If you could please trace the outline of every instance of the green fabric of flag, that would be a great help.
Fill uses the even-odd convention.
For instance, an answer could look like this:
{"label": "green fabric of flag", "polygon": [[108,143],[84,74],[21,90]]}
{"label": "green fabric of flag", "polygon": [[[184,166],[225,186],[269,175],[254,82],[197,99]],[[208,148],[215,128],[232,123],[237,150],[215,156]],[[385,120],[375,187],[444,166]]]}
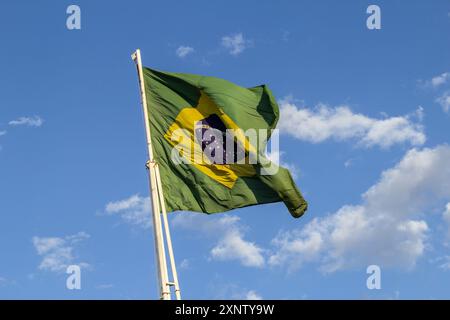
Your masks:
{"label": "green fabric of flag", "polygon": [[[194,123],[199,121],[203,124],[218,123],[219,128],[234,129],[238,128],[244,131],[251,129],[263,129],[270,130],[275,128],[279,117],[279,109],[275,99],[267,86],[263,85],[251,88],[244,88],[225,80],[213,77],[189,74],[165,72],[144,68],[144,80],[154,157],[159,166],[167,212],[173,212],[178,210],[200,212],[210,214],[253,205],[283,201],[293,217],[301,217],[307,209],[307,203],[296,186],[289,171],[280,165],[275,175],[263,175],[261,169],[268,165],[260,162],[251,165],[231,164],[209,164],[175,163],[172,159],[177,140],[171,140],[171,136],[180,129],[187,133],[184,137],[194,143],[202,144],[197,139]],[[265,143],[250,147],[265,161]]]}

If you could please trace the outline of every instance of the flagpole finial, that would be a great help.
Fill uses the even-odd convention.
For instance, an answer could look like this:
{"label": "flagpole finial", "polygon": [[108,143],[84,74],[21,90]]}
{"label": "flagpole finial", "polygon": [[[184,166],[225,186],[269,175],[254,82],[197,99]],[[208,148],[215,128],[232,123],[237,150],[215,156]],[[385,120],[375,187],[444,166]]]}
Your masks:
{"label": "flagpole finial", "polygon": [[140,49],[136,49],[131,55],[132,60],[136,61],[138,57],[139,52],[140,54]]}

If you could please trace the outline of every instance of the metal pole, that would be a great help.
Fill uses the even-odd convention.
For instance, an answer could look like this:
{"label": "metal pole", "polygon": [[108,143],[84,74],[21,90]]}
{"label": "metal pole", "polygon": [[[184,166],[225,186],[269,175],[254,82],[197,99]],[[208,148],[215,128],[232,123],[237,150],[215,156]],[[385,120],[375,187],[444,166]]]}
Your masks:
{"label": "metal pole", "polygon": [[147,103],[141,56],[139,48],[135,53],[132,54],[132,58],[136,64],[138,74],[141,97],[142,108],[143,110],[148,152],[148,159],[147,166],[149,174],[149,178],[152,204],[152,215],[157,264],[158,278],[160,283],[159,287],[160,293],[160,299],[165,300],[171,300],[170,286],[168,279],[168,275],[164,245],[163,233],[160,214],[160,205],[158,197],[158,192],[152,146],[149,119],[148,114]]}
{"label": "metal pole", "polygon": [[157,185],[159,193],[162,210],[163,221],[165,232],[167,245],[171,267],[171,269],[173,280],[173,285],[175,290],[175,294],[176,300],[181,300],[181,292],[179,286],[178,278],[175,261],[174,256],[170,231],[169,226],[165,204],[162,186],[158,163],[155,167]]}

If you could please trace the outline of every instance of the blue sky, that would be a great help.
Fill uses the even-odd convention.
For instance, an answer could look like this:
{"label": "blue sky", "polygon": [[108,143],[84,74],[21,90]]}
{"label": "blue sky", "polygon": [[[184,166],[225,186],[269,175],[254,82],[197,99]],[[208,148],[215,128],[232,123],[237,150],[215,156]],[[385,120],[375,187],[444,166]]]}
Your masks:
{"label": "blue sky", "polygon": [[[311,206],[303,218],[294,221],[282,203],[251,207],[213,216],[189,213],[171,214],[172,235],[183,297],[194,299],[239,298],[292,299],[336,298],[341,299],[449,298],[450,294],[450,191],[450,129],[450,2],[440,1],[273,1],[180,2],[131,1],[116,3],[104,1],[18,1],[0,4],[0,71],[0,298],[153,299],[157,294],[152,236],[148,221],[148,185],[145,169],[146,151],[135,69],[129,55],[139,46],[145,65],[158,69],[218,76],[246,87],[267,83],[281,104],[281,160],[296,171],[296,180]],[[65,268],[69,263],[82,265],[82,290],[67,290]],[[382,267],[382,290],[366,289],[366,267],[372,264]],[[66,7],[72,3],[81,7],[81,30],[66,30]],[[367,6],[376,3],[381,9],[381,30],[367,30]]]}

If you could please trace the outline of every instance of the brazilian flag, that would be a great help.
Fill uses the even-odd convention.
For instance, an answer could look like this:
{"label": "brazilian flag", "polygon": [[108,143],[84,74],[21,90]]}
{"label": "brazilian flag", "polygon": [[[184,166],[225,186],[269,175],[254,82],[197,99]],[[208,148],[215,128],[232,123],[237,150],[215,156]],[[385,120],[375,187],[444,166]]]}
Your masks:
{"label": "brazilian flag", "polygon": [[[265,170],[270,165],[272,169],[275,164],[269,162],[265,155],[266,144],[279,118],[279,108],[270,90],[264,85],[251,88],[244,88],[219,78],[189,74],[162,72],[144,67],[144,79],[151,134],[155,160],[159,165],[167,211],[170,212],[179,210],[201,212],[210,214],[253,205],[283,201],[293,217],[301,217],[307,208],[307,204],[293,180],[289,171],[279,166],[272,172]],[[231,143],[223,143],[217,149],[217,143],[212,153],[210,149],[215,138],[205,137],[208,129],[219,130],[226,138],[226,129],[234,130],[235,134]],[[238,154],[239,147],[244,158],[239,160],[237,156],[227,157],[227,161],[217,162],[213,158],[202,156],[198,162],[198,153],[213,155],[220,151],[221,146],[224,153]],[[267,138],[260,140],[256,144],[244,134],[249,128],[259,132],[261,128],[268,131]],[[248,161],[253,155],[257,162]]]}

